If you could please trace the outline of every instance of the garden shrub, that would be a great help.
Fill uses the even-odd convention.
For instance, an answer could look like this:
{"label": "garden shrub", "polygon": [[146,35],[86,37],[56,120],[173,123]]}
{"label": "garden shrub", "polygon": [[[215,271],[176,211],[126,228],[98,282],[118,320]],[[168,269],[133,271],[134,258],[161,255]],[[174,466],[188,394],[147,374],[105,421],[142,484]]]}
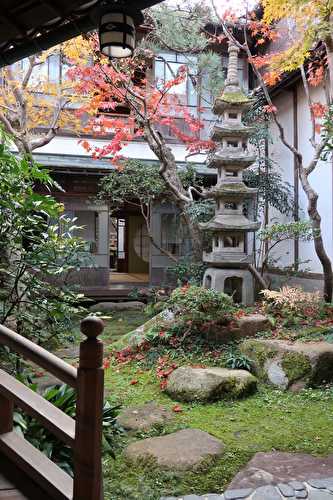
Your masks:
{"label": "garden shrub", "polygon": [[190,260],[183,258],[174,266],[168,268],[168,272],[170,276],[176,278],[177,284],[178,286],[182,286],[187,284],[199,286],[201,285],[206,267],[205,263],[199,262],[194,262]]}
{"label": "garden shrub", "polygon": [[[27,415],[21,411],[17,410],[14,414],[14,425],[15,431],[26,439],[35,447],[69,474],[73,476],[73,462],[72,449],[68,446],[62,443],[37,420]],[[115,452],[119,445],[119,439],[123,431],[117,422],[116,418],[118,414],[119,406],[112,406],[106,401],[103,408],[103,443],[104,451],[115,458]],[[76,408],[76,395],[75,390],[65,384],[50,387],[45,390],[42,395],[47,400],[70,417],[75,418]],[[22,377],[18,376],[19,380],[28,384],[29,388],[36,391],[38,385],[30,383]]]}
{"label": "garden shrub", "polygon": [[215,329],[228,325],[233,319],[233,314],[236,310],[231,297],[223,293],[212,289],[208,289],[198,286],[186,285],[174,290],[164,306],[174,314],[174,321],[166,329],[165,325],[156,324],[146,333],[145,340],[151,343],[169,343],[175,347],[179,346],[189,335],[197,334],[197,340],[201,339],[200,334],[206,334]]}
{"label": "garden shrub", "polygon": [[177,317],[190,318],[194,323],[210,321],[223,321],[226,325],[231,319],[231,315],[235,310],[232,299],[230,296],[218,291],[198,286],[184,286],[174,290],[170,297],[168,304],[171,310],[175,313]]}
{"label": "garden shrub", "polygon": [[267,312],[274,314],[278,314],[286,316],[296,315],[305,316],[316,316],[318,315],[323,302],[320,292],[306,292],[301,289],[302,288],[285,286],[278,291],[268,290],[262,290],[261,293],[264,297],[264,301],[263,305]]}

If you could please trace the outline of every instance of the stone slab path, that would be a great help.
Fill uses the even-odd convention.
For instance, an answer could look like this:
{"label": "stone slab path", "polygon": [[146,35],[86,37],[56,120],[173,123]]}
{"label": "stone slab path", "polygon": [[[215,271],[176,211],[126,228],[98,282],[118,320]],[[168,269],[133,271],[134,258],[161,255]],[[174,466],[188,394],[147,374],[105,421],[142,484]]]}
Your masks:
{"label": "stone slab path", "polygon": [[315,500],[333,500],[333,454],[326,457],[315,457],[311,455],[302,453],[274,452],[258,452],[232,480],[227,491],[222,494],[186,495],[177,499],[173,497],[162,497],[161,500],[296,500],[300,499]]}
{"label": "stone slab path", "polygon": [[163,497],[159,500],[295,500],[299,499],[316,500],[333,500],[333,477],[326,479],[320,479],[308,480],[304,482],[298,481],[292,481],[288,483],[279,483],[277,486],[269,485],[262,486],[256,489],[252,489],[248,488],[242,489],[227,490],[224,494],[208,494],[200,496],[194,495],[186,495],[182,497]]}

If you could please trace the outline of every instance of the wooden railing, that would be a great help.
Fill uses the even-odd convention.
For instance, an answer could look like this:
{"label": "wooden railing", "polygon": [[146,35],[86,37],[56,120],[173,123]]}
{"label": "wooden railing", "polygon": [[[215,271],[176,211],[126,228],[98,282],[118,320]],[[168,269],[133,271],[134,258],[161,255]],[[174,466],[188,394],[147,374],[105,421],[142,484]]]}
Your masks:
{"label": "wooden railing", "polygon": [[[103,361],[103,344],[97,337],[102,333],[104,326],[103,321],[97,317],[89,316],[81,322],[81,332],[87,337],[80,345],[79,369],[74,368],[46,350],[0,324],[0,344],[7,346],[27,359],[32,361],[75,389],[77,393],[76,416],[75,420],[65,414],[38,394],[2,370],[0,370],[0,455],[7,458],[9,463],[21,470],[45,492],[45,499],[66,500],[99,500],[103,498],[102,466],[102,421],[104,382]],[[18,406],[28,414],[37,419],[60,440],[73,449],[74,467],[74,475],[73,479],[32,445],[13,430],[13,416],[14,406]]]}

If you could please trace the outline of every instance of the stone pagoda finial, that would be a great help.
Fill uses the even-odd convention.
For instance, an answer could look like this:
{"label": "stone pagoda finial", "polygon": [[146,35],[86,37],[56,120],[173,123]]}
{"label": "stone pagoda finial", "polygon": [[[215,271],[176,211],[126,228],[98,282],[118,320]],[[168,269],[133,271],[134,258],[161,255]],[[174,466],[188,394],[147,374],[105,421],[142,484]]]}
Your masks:
{"label": "stone pagoda finial", "polygon": [[229,56],[226,82],[226,87],[230,86],[237,87],[239,88],[238,65],[238,57],[239,49],[234,43],[230,42],[228,44],[228,52]]}

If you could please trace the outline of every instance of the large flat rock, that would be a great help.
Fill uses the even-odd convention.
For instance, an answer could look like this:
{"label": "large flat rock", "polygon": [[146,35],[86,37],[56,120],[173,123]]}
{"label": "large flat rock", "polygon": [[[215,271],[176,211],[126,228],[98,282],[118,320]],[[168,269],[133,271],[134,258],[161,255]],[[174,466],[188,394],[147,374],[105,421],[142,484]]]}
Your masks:
{"label": "large flat rock", "polygon": [[168,310],[164,310],[143,324],[138,327],[134,330],[122,336],[118,341],[113,344],[113,349],[121,349],[128,346],[135,347],[137,346],[144,340],[147,333],[150,329],[157,326],[164,330],[168,329],[172,325],[174,321],[174,315],[172,311]]}
{"label": "large flat rock", "polygon": [[126,408],[118,415],[117,422],[126,430],[132,431],[147,430],[158,424],[162,425],[174,418],[174,414],[169,410],[164,407],[153,402],[148,402],[143,405]]}
{"label": "large flat rock", "polygon": [[245,370],[233,370],[215,367],[209,368],[194,368],[188,366],[177,369],[169,376],[166,391],[173,399],[180,401],[200,401],[204,402],[217,400],[225,398],[234,398],[241,397],[252,392],[256,389],[256,378]]}
{"label": "large flat rock", "polygon": [[184,429],[171,434],[159,437],[145,439],[131,444],[125,449],[125,456],[132,460],[137,460],[141,458],[153,457],[157,462],[160,467],[173,470],[187,470],[192,469],[199,465],[206,459],[210,457],[218,457],[222,455],[224,447],[221,441],[207,433],[196,429]]}
{"label": "large flat rock", "polygon": [[93,305],[88,309],[93,312],[112,312],[130,310],[142,310],[145,308],[145,304],[143,302],[135,301],[128,301],[126,302],[103,302],[97,303]]}
{"label": "large flat rock", "polygon": [[315,457],[309,454],[280,452],[268,452],[270,453],[258,452],[254,456],[245,467],[238,473],[231,482],[228,489],[258,488],[258,487],[272,484],[287,483],[291,481],[306,481],[310,478],[315,479],[333,477],[333,454],[326,457]]}
{"label": "large flat rock", "polygon": [[264,381],[281,389],[289,389],[293,390],[300,389],[307,386],[314,386],[333,381],[333,344],[326,342],[292,342],[281,340],[251,339],[244,341],[240,347],[242,352],[251,359],[255,368],[256,375]]}

